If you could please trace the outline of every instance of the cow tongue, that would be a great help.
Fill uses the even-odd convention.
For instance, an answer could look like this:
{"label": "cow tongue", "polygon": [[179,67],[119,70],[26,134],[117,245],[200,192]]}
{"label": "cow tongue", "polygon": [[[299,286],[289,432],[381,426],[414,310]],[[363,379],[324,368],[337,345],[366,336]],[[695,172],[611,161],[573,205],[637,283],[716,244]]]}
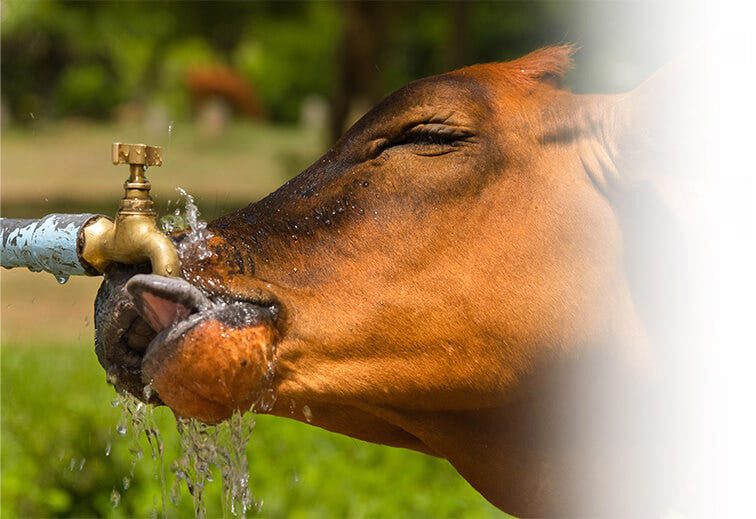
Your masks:
{"label": "cow tongue", "polygon": [[159,332],[186,318],[194,312],[200,312],[211,307],[212,303],[202,292],[184,279],[147,274],[137,274],[127,282],[126,289],[130,296],[138,313],[144,318],[155,331]]}

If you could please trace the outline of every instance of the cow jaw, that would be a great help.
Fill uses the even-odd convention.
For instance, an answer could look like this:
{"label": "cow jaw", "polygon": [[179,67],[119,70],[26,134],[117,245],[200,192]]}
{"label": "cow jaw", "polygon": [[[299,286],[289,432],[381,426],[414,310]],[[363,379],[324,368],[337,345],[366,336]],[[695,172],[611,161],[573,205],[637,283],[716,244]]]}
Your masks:
{"label": "cow jaw", "polygon": [[[144,399],[144,387],[150,385],[153,400],[165,403],[179,416],[196,418],[207,423],[216,423],[230,416],[236,410],[245,411],[254,405],[270,380],[274,349],[274,310],[253,303],[221,298],[211,298],[183,279],[141,274],[136,274],[124,283],[117,298],[124,300],[116,313],[120,322],[115,332],[118,337],[105,337],[105,361],[112,383]],[[129,359],[128,366],[118,365],[121,357]],[[113,350],[121,351],[123,355],[113,355]],[[134,336],[134,329],[140,329],[141,333]]]}

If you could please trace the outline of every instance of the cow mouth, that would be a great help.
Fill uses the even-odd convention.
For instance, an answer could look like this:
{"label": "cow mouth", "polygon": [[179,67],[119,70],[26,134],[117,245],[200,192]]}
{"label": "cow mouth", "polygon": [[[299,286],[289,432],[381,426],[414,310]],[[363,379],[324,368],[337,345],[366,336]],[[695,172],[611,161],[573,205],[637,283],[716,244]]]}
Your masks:
{"label": "cow mouth", "polygon": [[157,362],[165,362],[165,356],[161,350],[172,348],[187,334],[202,323],[217,321],[230,328],[236,328],[274,322],[278,311],[278,304],[268,299],[258,301],[253,299],[238,300],[224,295],[206,293],[182,278],[171,278],[144,273],[135,268],[111,273],[101,287],[95,305],[95,340],[98,359],[107,372],[107,380],[120,391],[125,391],[144,401],[156,404],[163,403],[158,392],[146,389],[152,382],[150,372],[155,372]]}

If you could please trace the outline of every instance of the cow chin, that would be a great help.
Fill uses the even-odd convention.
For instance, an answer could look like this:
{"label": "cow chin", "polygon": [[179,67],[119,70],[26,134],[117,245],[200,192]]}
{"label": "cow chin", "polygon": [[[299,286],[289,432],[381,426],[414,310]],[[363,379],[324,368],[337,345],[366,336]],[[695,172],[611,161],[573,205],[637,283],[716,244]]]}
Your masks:
{"label": "cow chin", "polygon": [[137,269],[111,273],[101,287],[95,304],[96,348],[98,358],[108,374],[108,380],[120,391],[127,391],[142,400],[170,407],[177,416],[195,418],[207,423],[216,423],[229,417],[236,411],[244,411],[254,406],[271,381],[276,337],[274,314],[270,308],[253,303],[209,297],[182,279],[141,274]]}

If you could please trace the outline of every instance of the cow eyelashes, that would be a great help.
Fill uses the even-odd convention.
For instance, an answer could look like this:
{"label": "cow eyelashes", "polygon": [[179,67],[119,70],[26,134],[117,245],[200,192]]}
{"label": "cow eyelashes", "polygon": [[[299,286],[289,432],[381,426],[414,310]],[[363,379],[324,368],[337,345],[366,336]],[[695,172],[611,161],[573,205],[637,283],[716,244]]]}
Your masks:
{"label": "cow eyelashes", "polygon": [[394,147],[407,146],[419,154],[426,155],[437,155],[453,151],[454,148],[472,137],[472,133],[462,128],[436,123],[422,123],[408,129],[394,139],[387,140],[382,143],[381,152]]}
{"label": "cow eyelashes", "polygon": [[458,141],[465,140],[471,137],[471,133],[461,128],[438,123],[424,123],[415,126],[407,130],[400,138],[400,142],[404,143],[429,144],[450,144]]}

